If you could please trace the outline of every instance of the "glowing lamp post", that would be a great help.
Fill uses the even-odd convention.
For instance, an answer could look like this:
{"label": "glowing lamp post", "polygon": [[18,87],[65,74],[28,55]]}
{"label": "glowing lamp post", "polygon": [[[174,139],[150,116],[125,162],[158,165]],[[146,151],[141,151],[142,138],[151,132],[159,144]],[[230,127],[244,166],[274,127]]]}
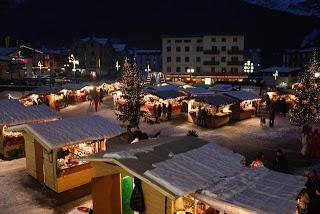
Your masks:
{"label": "glowing lamp post", "polygon": [[273,75],[274,79],[277,80],[277,78],[279,75],[278,71],[276,70],[274,74]]}
{"label": "glowing lamp post", "polygon": [[187,71],[188,74],[190,74],[190,81],[192,81],[192,74],[194,73],[194,69],[192,68],[188,68]]}
{"label": "glowing lamp post", "polygon": [[69,57],[69,63],[72,63],[73,64],[73,68],[72,71],[76,71],[76,65],[79,65],[79,61],[75,59],[74,55],[72,53]]}
{"label": "glowing lamp post", "polygon": [[120,62],[116,61],[116,66],[115,66],[117,71],[119,71],[120,67],[119,63]]}
{"label": "glowing lamp post", "polygon": [[43,65],[40,60],[39,62],[38,60],[38,65],[40,73],[39,72],[39,77],[40,77]]}
{"label": "glowing lamp post", "polygon": [[244,72],[249,73],[253,73],[254,69],[254,67],[253,63],[249,60],[244,64]]}

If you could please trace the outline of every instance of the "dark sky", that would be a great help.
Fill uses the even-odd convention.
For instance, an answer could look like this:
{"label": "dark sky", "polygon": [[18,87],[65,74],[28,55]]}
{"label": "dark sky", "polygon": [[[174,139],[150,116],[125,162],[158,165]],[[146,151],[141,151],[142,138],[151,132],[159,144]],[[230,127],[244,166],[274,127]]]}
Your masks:
{"label": "dark sky", "polygon": [[[304,35],[320,22],[315,18],[301,17],[278,12],[245,3],[240,0],[135,0],[128,1],[119,0],[25,0],[25,4],[9,9],[3,4],[0,10],[0,17],[2,22],[0,36],[2,38],[9,34],[12,40],[17,39],[28,43],[52,45],[66,45],[72,40],[80,37],[93,35],[97,36],[116,37],[138,46],[156,47],[160,45],[161,35],[170,34],[237,33],[244,34],[247,38],[247,47],[286,47],[297,46]],[[13,0],[0,0],[4,2]]]}

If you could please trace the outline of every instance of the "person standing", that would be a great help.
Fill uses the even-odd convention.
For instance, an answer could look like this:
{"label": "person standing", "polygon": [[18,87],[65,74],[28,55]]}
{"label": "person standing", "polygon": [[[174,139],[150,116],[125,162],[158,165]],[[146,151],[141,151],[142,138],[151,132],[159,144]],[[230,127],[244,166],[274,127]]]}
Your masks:
{"label": "person standing", "polygon": [[159,120],[161,120],[162,110],[161,104],[159,104],[157,110],[157,112]]}
{"label": "person standing", "polygon": [[308,148],[310,140],[310,137],[308,131],[306,127],[305,128],[304,126],[302,135],[301,140],[301,142],[302,146],[301,151],[300,151],[303,156],[306,156],[308,152]]}
{"label": "person standing", "polygon": [[95,108],[96,113],[98,110],[99,102],[99,98],[97,94],[96,95],[93,100],[94,100]]}
{"label": "person standing", "polygon": [[308,214],[309,208],[310,199],[308,193],[306,189],[302,189],[296,199],[297,203],[295,212],[293,213],[296,214]]}
{"label": "person standing", "polygon": [[276,171],[284,173],[287,173],[288,169],[288,166],[286,158],[285,158],[281,149],[278,149],[275,156],[273,161],[272,168],[275,172]]}
{"label": "person standing", "polygon": [[167,117],[167,107],[165,103],[163,103],[162,108],[162,115],[164,121]]}
{"label": "person standing", "polygon": [[320,183],[316,188],[316,193],[314,198],[312,200],[311,198],[310,205],[310,214],[318,214],[320,210]]}
{"label": "person standing", "polygon": [[312,134],[310,141],[310,152],[311,158],[317,158],[318,154],[318,150],[319,136],[318,129],[315,129],[313,133]]}
{"label": "person standing", "polygon": [[104,94],[103,91],[102,87],[101,89],[100,87],[99,93],[100,105],[102,103]]}
{"label": "person standing", "polygon": [[167,119],[170,120],[171,120],[172,116],[172,106],[170,102],[169,102],[167,110]]}
{"label": "person standing", "polygon": [[265,167],[264,166],[263,162],[264,160],[264,154],[262,152],[258,152],[258,153],[255,160],[251,163],[250,167],[253,168]]}
{"label": "person standing", "polygon": [[154,106],[154,110],[153,108],[155,118],[155,122],[158,122],[158,113],[157,112],[158,106],[155,102]]}
{"label": "person standing", "polygon": [[272,127],[274,126],[274,121],[276,113],[274,107],[272,106],[270,107],[269,118],[269,126]]}

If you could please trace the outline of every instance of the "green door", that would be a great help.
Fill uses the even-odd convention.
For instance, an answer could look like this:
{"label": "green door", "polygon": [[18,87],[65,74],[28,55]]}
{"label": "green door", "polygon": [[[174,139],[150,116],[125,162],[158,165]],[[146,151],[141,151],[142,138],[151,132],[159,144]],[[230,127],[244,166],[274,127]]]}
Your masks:
{"label": "green door", "polygon": [[133,189],[133,178],[129,176],[122,176],[122,214],[133,214],[133,212],[130,208],[130,200]]}

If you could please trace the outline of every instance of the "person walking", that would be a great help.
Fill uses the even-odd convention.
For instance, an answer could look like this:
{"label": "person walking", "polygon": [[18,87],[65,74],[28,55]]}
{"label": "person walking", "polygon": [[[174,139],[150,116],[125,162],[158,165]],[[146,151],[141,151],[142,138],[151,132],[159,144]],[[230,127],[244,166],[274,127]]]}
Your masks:
{"label": "person walking", "polygon": [[95,105],[95,110],[97,113],[99,104],[99,99],[98,95],[96,95],[93,100]]}
{"label": "person walking", "polygon": [[315,129],[313,133],[312,134],[310,141],[310,154],[311,158],[317,158],[318,154],[318,150],[319,136],[318,129]]}
{"label": "person walking", "polygon": [[157,112],[159,120],[161,120],[162,110],[161,104],[159,104],[157,110]]}
{"label": "person walking", "polygon": [[303,130],[301,140],[302,147],[300,153],[303,155],[301,156],[306,156],[308,152],[308,148],[310,140],[310,137],[308,131],[306,127],[304,127]]}
{"label": "person walking", "polygon": [[103,99],[104,93],[102,88],[100,88],[99,93],[99,97],[100,101],[99,99],[100,103],[100,105],[103,101]]}
{"label": "person walking", "polygon": [[170,102],[169,102],[167,110],[167,119],[170,120],[172,119],[172,106]]}
{"label": "person walking", "polygon": [[275,156],[273,160],[272,168],[275,172],[276,171],[284,173],[287,173],[288,169],[288,166],[286,158],[285,158],[281,149],[278,149]]}
{"label": "person walking", "polygon": [[270,108],[269,117],[269,126],[272,127],[274,126],[274,122],[275,116],[276,115],[275,108],[271,106]]}
{"label": "person walking", "polygon": [[265,167],[264,166],[263,162],[264,160],[264,154],[262,152],[258,152],[258,153],[255,160],[251,163],[250,167],[253,168]]}
{"label": "person walking", "polygon": [[165,103],[163,103],[162,108],[162,115],[164,121],[167,117],[167,107]]}

